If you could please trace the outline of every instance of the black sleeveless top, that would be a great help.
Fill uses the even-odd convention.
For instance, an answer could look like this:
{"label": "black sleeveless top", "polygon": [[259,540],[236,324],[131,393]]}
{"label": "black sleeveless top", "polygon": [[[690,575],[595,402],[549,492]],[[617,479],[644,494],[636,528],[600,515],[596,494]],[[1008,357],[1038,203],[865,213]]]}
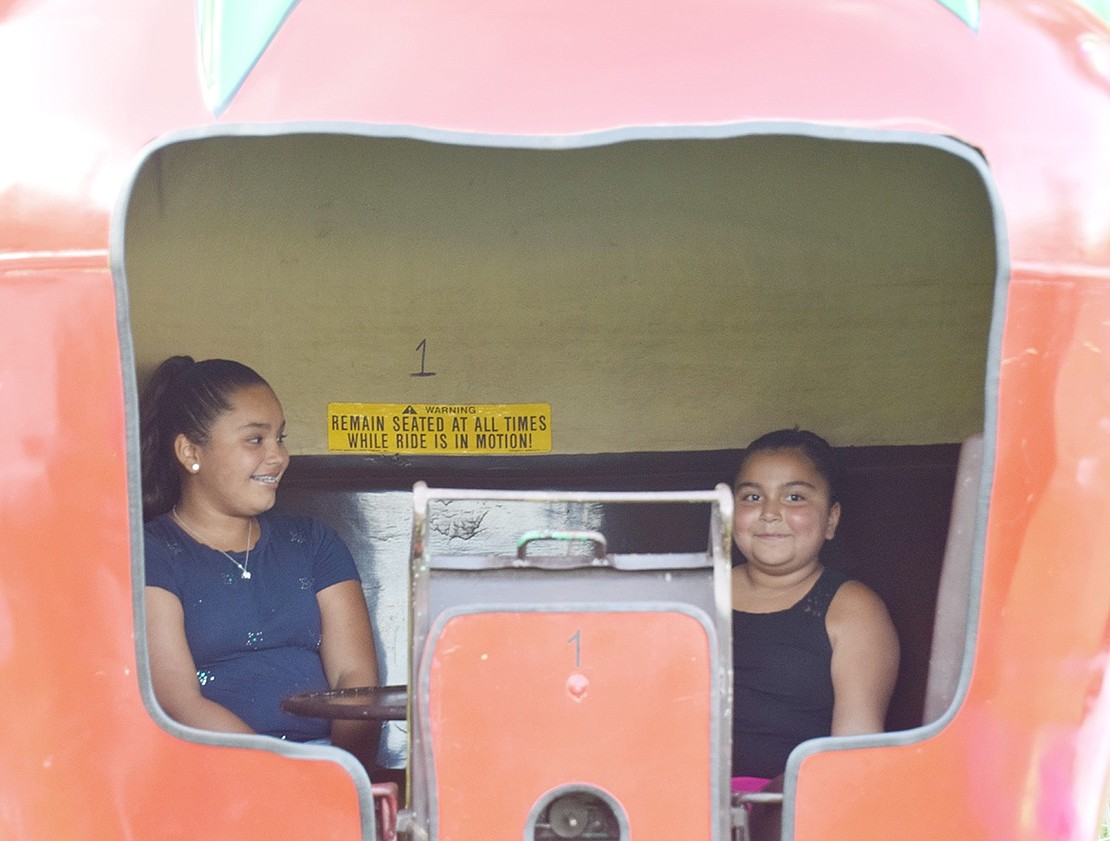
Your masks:
{"label": "black sleeveless top", "polygon": [[784,772],[788,755],[800,742],[831,733],[833,690],[831,675],[831,645],[825,625],[825,616],[834,594],[849,577],[839,571],[826,568],[807,594],[789,609],[770,613],[732,612],[733,667],[734,673],[732,775],[771,778]]}

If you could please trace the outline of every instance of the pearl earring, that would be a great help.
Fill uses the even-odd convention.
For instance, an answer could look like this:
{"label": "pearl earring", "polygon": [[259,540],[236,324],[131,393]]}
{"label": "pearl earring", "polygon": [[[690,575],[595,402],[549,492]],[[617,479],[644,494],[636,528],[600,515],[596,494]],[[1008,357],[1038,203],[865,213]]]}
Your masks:
{"label": "pearl earring", "polygon": [[194,462],[191,466],[190,470],[194,473],[195,473],[199,471],[200,467],[199,463]]}

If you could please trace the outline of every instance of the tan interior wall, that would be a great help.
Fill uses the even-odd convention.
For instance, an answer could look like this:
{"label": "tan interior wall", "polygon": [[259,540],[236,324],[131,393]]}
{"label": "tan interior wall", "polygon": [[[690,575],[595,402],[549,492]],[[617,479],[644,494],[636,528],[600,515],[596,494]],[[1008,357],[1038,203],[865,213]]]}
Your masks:
{"label": "tan interior wall", "polygon": [[[555,454],[736,448],[767,429],[796,424],[819,430],[836,445],[954,442],[982,429],[984,368],[996,259],[989,206],[975,170],[958,158],[926,147],[764,136],[717,140],[639,141],[579,149],[509,149],[333,135],[295,135],[269,138],[215,138],[164,147],[139,172],[125,225],[125,265],[140,378],[166,355],[227,356],[249,363],[270,380],[286,406],[292,453],[325,453],[327,403],[551,403]],[[425,339],[427,377],[417,377]]]}

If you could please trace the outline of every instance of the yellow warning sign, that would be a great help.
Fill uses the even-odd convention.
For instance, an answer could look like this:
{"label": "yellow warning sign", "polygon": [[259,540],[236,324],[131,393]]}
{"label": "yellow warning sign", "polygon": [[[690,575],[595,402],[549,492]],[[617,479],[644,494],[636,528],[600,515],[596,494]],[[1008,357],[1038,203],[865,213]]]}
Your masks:
{"label": "yellow warning sign", "polygon": [[328,451],[358,453],[450,455],[494,455],[550,452],[552,447],[551,408],[549,404],[394,404],[328,403]]}

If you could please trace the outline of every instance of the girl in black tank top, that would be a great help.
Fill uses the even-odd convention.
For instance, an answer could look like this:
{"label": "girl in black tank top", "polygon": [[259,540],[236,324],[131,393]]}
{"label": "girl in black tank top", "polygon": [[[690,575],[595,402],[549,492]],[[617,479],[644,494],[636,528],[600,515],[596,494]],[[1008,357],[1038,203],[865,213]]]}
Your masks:
{"label": "girl in black tank top", "polygon": [[825,569],[809,592],[791,608],[769,613],[732,612],[734,686],[732,775],[771,778],[782,772],[789,754],[797,744],[808,739],[831,734],[834,695],[830,668],[832,649],[825,625],[825,615],[833,596],[847,577],[840,571]]}
{"label": "girl in black tank top", "polygon": [[898,641],[884,605],[874,592],[840,572],[824,568],[819,559],[823,545],[834,537],[840,516],[837,488],[838,469],[834,452],[825,440],[809,432],[788,428],[761,437],[748,446],[736,477],[733,539],[745,562],[732,569],[734,699],[732,753],[734,790],[750,790],[783,773],[790,754],[799,743],[822,736],[880,732],[898,669]]}

